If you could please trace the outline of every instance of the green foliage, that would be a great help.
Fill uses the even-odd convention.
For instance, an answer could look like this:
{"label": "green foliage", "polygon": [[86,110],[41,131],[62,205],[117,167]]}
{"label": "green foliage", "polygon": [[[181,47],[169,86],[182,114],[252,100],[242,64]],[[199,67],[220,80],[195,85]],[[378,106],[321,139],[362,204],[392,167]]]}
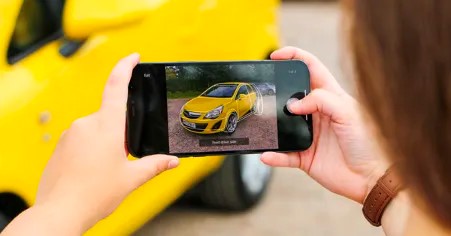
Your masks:
{"label": "green foliage", "polygon": [[170,99],[187,98],[191,98],[199,96],[202,93],[198,91],[177,91],[173,92],[169,91],[167,93],[167,98]]}
{"label": "green foliage", "polygon": [[207,65],[185,66],[172,66],[166,68],[166,78],[168,94],[168,98],[194,97],[192,95],[198,96],[200,94],[212,85],[223,82],[245,82],[249,83],[258,82],[274,82],[274,67],[270,64],[247,65],[241,64],[235,64],[231,65]]}

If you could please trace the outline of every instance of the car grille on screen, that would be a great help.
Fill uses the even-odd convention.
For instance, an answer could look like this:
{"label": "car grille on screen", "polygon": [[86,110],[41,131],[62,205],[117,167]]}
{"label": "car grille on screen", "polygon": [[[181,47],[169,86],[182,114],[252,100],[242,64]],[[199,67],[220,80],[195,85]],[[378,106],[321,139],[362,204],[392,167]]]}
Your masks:
{"label": "car grille on screen", "polygon": [[184,110],[183,113],[185,117],[192,119],[196,119],[200,117],[201,115],[201,113],[186,111],[188,110]]}
{"label": "car grille on screen", "polygon": [[188,126],[184,124],[183,123],[183,119],[181,119],[182,125],[186,128],[192,131],[203,132],[206,128],[209,125],[207,124],[201,124],[195,123],[195,128]]}
{"label": "car grille on screen", "polygon": [[199,131],[204,131],[208,124],[196,124],[196,129],[189,128],[192,130]]}

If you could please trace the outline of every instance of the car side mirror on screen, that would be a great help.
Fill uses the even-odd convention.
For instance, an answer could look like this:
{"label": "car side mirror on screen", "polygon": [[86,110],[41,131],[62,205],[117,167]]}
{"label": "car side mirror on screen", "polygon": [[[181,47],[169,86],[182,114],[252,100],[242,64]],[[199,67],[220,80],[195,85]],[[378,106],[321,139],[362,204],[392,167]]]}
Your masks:
{"label": "car side mirror on screen", "polygon": [[151,9],[156,7],[150,3],[154,1],[130,0],[117,0],[113,1],[109,0],[66,0],[63,16],[63,29],[67,38],[77,40],[84,40],[94,33],[133,23],[142,19],[148,14]]}

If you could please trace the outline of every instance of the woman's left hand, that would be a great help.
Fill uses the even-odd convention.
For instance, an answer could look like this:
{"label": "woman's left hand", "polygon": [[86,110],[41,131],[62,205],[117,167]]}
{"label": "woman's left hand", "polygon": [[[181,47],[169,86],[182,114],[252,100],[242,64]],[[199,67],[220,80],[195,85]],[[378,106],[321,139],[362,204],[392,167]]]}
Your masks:
{"label": "woman's left hand", "polygon": [[128,194],[157,175],[166,170],[176,167],[179,162],[177,157],[164,155],[155,155],[133,161],[127,160],[127,153],[124,147],[124,140],[126,117],[126,105],[128,94],[128,86],[133,68],[139,61],[139,54],[132,54],[119,62],[113,70],[106,85],[100,110],[93,114],[76,120],[66,132],[62,135],[53,155],[47,165],[40,182],[35,205],[15,219],[6,229],[4,233],[14,234],[18,233],[38,235],[82,233],[113,212]]}

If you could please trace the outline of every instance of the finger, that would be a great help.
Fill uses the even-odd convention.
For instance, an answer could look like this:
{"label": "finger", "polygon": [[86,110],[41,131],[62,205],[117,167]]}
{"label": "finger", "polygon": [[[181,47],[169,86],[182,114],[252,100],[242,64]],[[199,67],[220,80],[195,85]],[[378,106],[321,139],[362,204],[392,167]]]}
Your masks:
{"label": "finger", "polygon": [[310,53],[304,50],[297,48],[288,46],[275,51],[271,55],[271,59],[276,60],[302,60],[308,67],[310,73],[312,88],[321,88],[336,92],[342,93],[343,91],[334,77],[326,67],[317,57]]}
{"label": "finger", "polygon": [[261,155],[261,161],[267,165],[274,167],[286,167],[297,168],[301,168],[301,159],[298,153],[282,153],[270,152],[266,152]]}
{"label": "finger", "polygon": [[135,188],[136,188],[148,181],[154,177],[167,170],[175,168],[179,165],[179,160],[176,156],[163,155],[157,154],[159,155],[153,155],[144,157],[138,160],[132,161],[129,162],[130,166],[130,176],[136,176],[134,183]]}
{"label": "finger", "polygon": [[347,118],[346,106],[342,103],[339,96],[333,93],[323,89],[316,89],[302,99],[288,104],[288,109],[291,113],[295,114],[300,115],[312,114],[318,112],[323,115],[327,116],[333,121],[337,123],[342,124],[346,122]]}
{"label": "finger", "polygon": [[106,84],[103,95],[101,111],[104,112],[110,121],[114,121],[121,125],[125,124],[125,120],[126,104],[128,96],[128,85],[134,68],[139,61],[139,54],[135,53],[120,60],[113,69]]}

